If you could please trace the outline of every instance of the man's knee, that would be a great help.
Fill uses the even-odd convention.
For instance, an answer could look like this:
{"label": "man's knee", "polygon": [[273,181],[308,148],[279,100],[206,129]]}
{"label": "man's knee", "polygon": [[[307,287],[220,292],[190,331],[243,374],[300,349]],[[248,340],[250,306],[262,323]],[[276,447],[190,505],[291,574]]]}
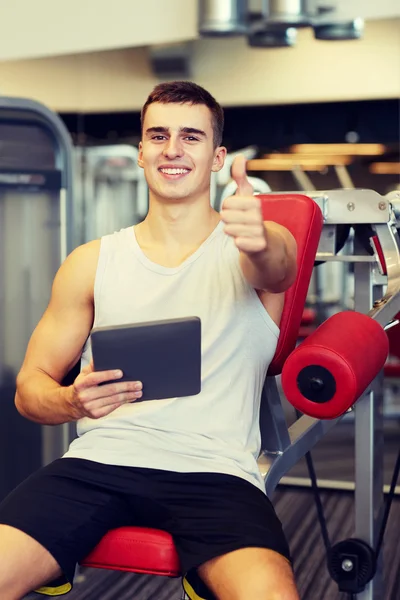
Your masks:
{"label": "man's knee", "polygon": [[250,598],[253,600],[301,600],[294,585],[292,584],[275,586],[272,586],[270,582],[269,584],[254,587],[251,583],[245,591],[237,597],[237,600],[247,600]]}
{"label": "man's knee", "polygon": [[259,600],[300,600],[294,581],[294,577],[283,577],[273,580],[262,573],[257,574],[253,574],[251,578],[240,583],[237,589],[237,594],[235,600]]}

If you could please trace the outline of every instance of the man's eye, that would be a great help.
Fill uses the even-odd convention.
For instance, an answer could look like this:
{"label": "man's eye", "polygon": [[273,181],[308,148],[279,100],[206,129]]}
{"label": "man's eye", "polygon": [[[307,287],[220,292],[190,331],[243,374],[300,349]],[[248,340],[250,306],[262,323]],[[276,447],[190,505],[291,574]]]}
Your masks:
{"label": "man's eye", "polygon": [[157,136],[152,136],[152,139],[155,140],[159,141],[165,139],[166,139],[164,135],[155,135]]}
{"label": "man's eye", "polygon": [[187,136],[185,139],[189,141],[199,141],[198,138],[197,138],[193,136]]}

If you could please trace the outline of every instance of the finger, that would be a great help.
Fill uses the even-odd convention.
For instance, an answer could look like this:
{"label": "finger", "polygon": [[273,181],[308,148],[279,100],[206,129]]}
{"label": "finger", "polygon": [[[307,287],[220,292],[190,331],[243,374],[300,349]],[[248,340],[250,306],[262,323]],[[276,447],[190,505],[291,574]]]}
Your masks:
{"label": "finger", "polygon": [[248,253],[255,253],[263,251],[266,246],[266,241],[259,237],[255,238],[247,237],[235,237],[234,240],[236,246],[240,251]]}
{"label": "finger", "polygon": [[111,399],[120,394],[139,392],[141,392],[143,387],[141,382],[122,382],[118,383],[113,383],[100,386],[93,386],[80,392],[80,400],[85,403],[102,399],[107,398]]}
{"label": "finger", "polygon": [[245,196],[247,197],[239,196],[230,196],[225,199],[222,208],[224,210],[228,209],[231,210],[250,210],[254,209],[261,210],[261,202],[258,196]]}
{"label": "finger", "polygon": [[227,224],[224,229],[226,234],[236,237],[252,238],[256,238],[260,240],[260,243],[264,242],[264,246],[266,247],[266,242],[262,226],[256,225],[252,225],[238,224],[232,223],[234,224]]}
{"label": "finger", "polygon": [[228,209],[240,210],[259,209],[261,212],[261,202],[259,197],[255,196],[240,196],[234,195],[226,198],[223,202],[222,208],[223,210]]}
{"label": "finger", "polygon": [[114,380],[119,379],[123,376],[123,372],[117,369],[116,370],[100,371],[94,371],[87,374],[79,383],[79,389],[83,389],[96,386],[100,384],[105,382]]}
{"label": "finger", "polygon": [[246,160],[243,154],[236,156],[232,164],[231,171],[231,175],[237,185],[236,195],[250,196],[254,194],[254,190],[247,177],[246,170]]}
{"label": "finger", "polygon": [[220,213],[221,220],[225,223],[233,223],[250,224],[258,225],[262,223],[259,212],[256,210],[249,210],[245,211],[237,210],[227,210],[223,209]]}
{"label": "finger", "polygon": [[122,405],[124,404],[133,402],[137,400],[142,397],[143,393],[140,391],[134,392],[130,391],[126,391],[110,396],[98,398],[92,400],[84,403],[84,410],[89,414],[94,414],[98,409],[102,409],[109,406],[116,404]]}

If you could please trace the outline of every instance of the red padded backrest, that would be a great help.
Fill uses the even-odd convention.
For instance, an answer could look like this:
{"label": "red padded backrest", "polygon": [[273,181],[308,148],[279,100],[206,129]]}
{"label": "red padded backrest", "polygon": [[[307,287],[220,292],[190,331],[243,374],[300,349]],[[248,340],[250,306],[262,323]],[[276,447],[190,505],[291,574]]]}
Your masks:
{"label": "red padded backrest", "polygon": [[280,335],[276,352],[268,371],[269,376],[281,373],[285,360],[295,347],[297,339],[305,302],[323,225],[323,217],[319,206],[307,196],[294,194],[268,194],[258,196],[262,201],[262,212],[264,220],[277,222],[287,228],[297,241],[297,257],[298,271],[296,281],[285,294],[285,302],[280,327]]}

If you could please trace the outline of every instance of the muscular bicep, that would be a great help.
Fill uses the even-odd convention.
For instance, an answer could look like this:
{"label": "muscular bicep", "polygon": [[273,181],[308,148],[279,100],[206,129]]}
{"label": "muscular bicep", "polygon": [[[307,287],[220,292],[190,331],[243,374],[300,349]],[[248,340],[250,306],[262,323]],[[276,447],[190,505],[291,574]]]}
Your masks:
{"label": "muscular bicep", "polygon": [[30,374],[34,370],[43,372],[59,382],[63,380],[65,376],[79,360],[81,355],[84,344],[91,327],[92,319],[88,310],[80,312],[79,317],[76,310],[63,310],[61,314],[57,313],[53,307],[49,306],[34,331],[28,345],[24,362],[20,374]]}
{"label": "muscular bicep", "polygon": [[99,250],[99,240],[77,248],[66,260],[60,268],[54,280],[49,305],[34,331],[29,342],[19,377],[27,376],[34,371],[41,371],[60,382],[80,358],[84,344],[92,327],[94,311],[93,306],[93,290]]}

